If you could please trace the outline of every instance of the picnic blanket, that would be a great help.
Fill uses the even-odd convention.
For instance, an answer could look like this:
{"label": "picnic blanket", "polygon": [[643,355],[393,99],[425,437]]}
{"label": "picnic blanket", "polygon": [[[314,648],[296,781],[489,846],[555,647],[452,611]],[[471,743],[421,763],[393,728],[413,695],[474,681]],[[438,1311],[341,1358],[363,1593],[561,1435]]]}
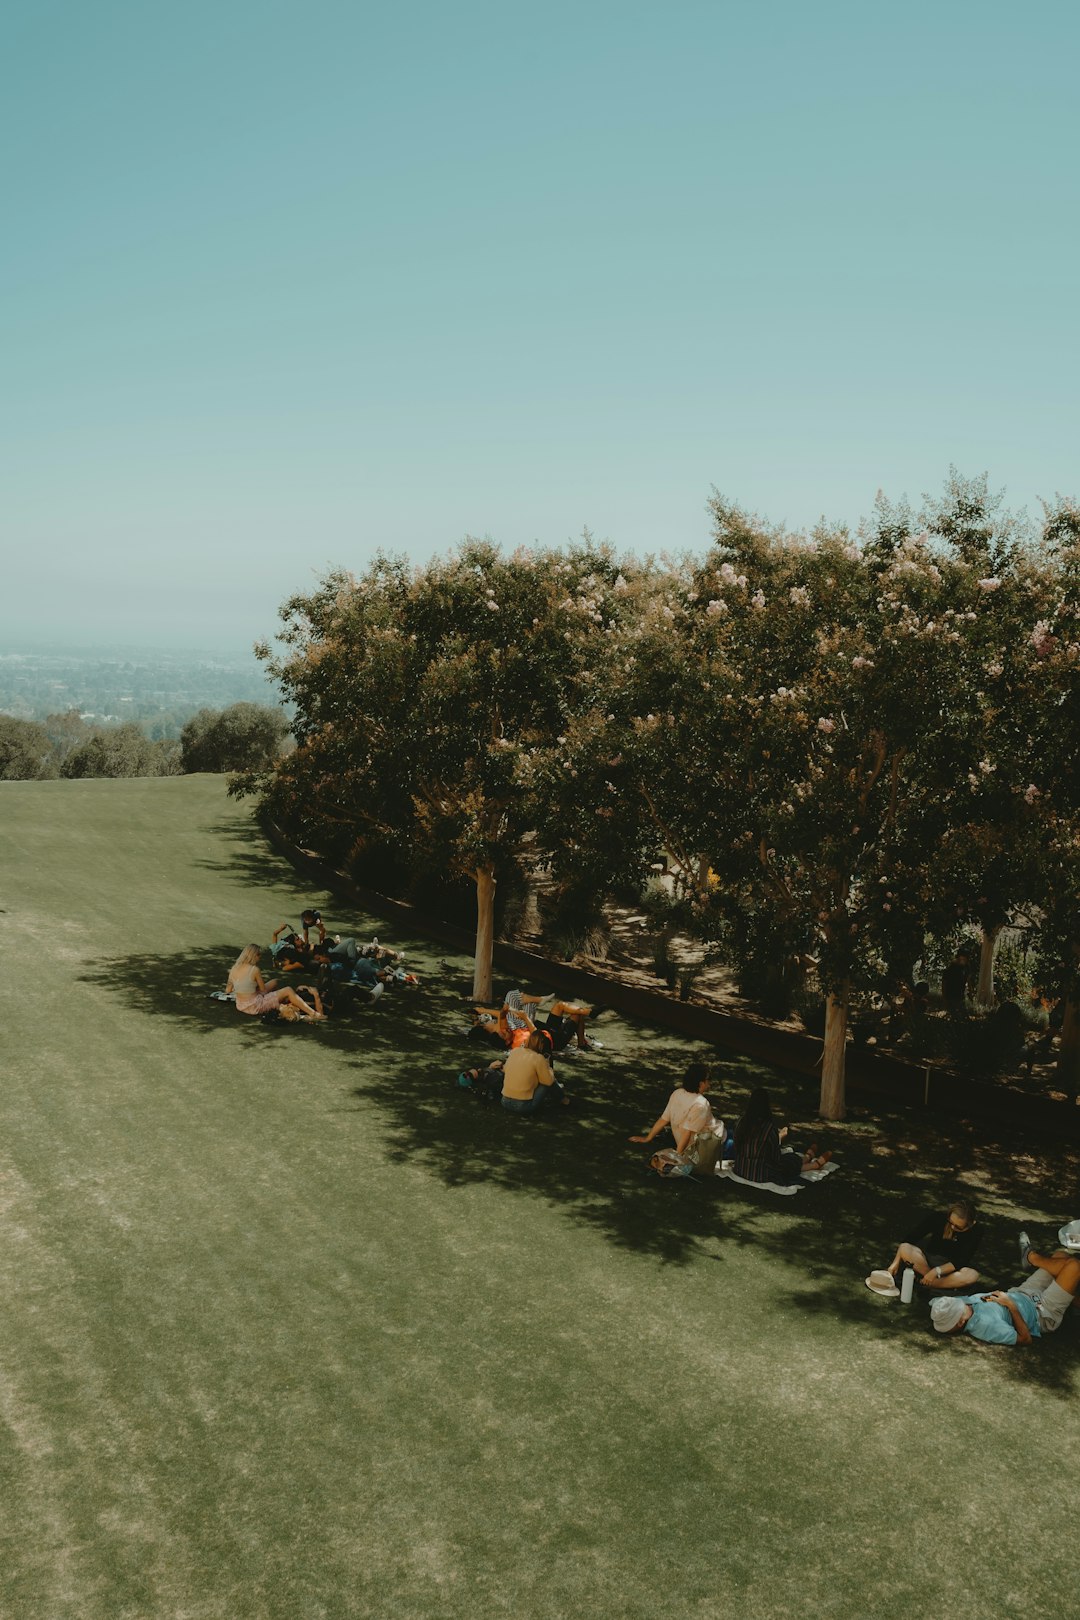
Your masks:
{"label": "picnic blanket", "polygon": [[[736,1174],[732,1168],[725,1168],[722,1163],[717,1164],[716,1175],[745,1186],[759,1188],[783,1196],[792,1196],[802,1189],[805,1183],[819,1181],[839,1167],[835,1160],[830,1160],[821,1170],[811,1170],[803,1171],[798,1181],[790,1184],[783,1184],[772,1182],[756,1182]],[[792,1148],[784,1152],[795,1152]]]}

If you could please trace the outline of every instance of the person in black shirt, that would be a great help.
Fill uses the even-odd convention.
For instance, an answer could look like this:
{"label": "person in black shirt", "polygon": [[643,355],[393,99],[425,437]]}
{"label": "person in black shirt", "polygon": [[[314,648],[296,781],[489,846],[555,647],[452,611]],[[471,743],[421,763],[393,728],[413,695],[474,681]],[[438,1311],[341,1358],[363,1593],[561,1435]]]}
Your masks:
{"label": "person in black shirt", "polygon": [[909,1265],[915,1270],[919,1286],[929,1291],[954,1291],[971,1287],[979,1281],[979,1274],[972,1263],[981,1236],[973,1206],[964,1200],[956,1200],[943,1212],[925,1211],[898,1247],[891,1263],[885,1270],[873,1273],[866,1281],[873,1291],[887,1295],[897,1291],[896,1279],[902,1266]]}

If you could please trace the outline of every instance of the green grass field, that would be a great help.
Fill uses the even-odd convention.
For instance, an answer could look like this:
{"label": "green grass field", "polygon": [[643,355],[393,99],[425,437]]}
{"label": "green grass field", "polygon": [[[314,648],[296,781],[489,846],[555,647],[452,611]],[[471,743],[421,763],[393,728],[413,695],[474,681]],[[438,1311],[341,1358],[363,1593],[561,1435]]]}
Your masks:
{"label": "green grass field", "polygon": [[[660,1182],[625,1138],[653,1119],[693,1049],[665,1034],[605,1018],[606,1050],[564,1064],[577,1105],[553,1121],[517,1121],[457,1091],[466,961],[400,938],[426,983],[320,1028],[270,1029],[207,1000],[238,949],[313,899],[341,931],[389,930],[300,885],[214,778],[3,784],[0,797],[5,1063],[0,1105],[1,1620],[308,1620],[337,1616],[643,1620],[698,1617],[1068,1615],[1075,1583],[1069,1526],[1080,1322],[1026,1351],[936,1340],[923,1310],[878,1300],[862,1287],[912,1206],[963,1188],[979,1197],[987,1229],[982,1265],[988,1280],[1016,1280],[1015,1231],[1022,1220],[1045,1241],[1077,1208],[1076,1152],[1051,1143],[987,1142],[976,1128],[862,1114],[825,1134],[842,1169],[790,1201],[731,1186]],[[737,1109],[760,1070],[725,1057],[714,1100]],[[796,1125],[811,1120],[813,1087],[766,1074]]]}

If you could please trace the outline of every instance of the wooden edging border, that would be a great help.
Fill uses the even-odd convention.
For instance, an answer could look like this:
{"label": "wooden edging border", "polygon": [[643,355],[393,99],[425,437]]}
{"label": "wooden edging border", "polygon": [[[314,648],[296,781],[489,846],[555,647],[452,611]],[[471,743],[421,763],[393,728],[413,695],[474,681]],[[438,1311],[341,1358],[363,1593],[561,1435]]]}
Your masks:
{"label": "wooden edging border", "polygon": [[[659,992],[626,985],[602,975],[545,957],[496,939],[493,955],[499,968],[526,983],[538,983],[637,1019],[806,1077],[816,1075],[824,1046],[821,1039],[675,999]],[[1054,1099],[1015,1092],[998,1085],[968,1079],[938,1066],[918,1063],[851,1044],[847,1058],[847,1090],[854,1100],[880,1099],[920,1110],[992,1119],[1028,1130],[1050,1131],[1071,1141],[1080,1137],[1080,1108]],[[340,892],[364,909],[471,956],[475,941],[471,932],[400,901],[360,885],[309,850],[296,846],[278,824],[265,815],[258,819],[268,840],[292,865],[330,892]]]}

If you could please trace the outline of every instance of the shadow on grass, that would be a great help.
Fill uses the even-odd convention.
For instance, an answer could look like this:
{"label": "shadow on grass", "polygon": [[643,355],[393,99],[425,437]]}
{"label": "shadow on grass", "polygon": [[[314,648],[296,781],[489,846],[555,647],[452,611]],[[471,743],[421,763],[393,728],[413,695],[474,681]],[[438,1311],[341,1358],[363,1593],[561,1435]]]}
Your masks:
{"label": "shadow on grass", "polygon": [[[377,1002],[339,989],[335,1017],[321,1026],[263,1025],[205,997],[222,983],[237,946],[223,943],[159,956],[113,958],[94,964],[83,979],[152,1016],[238,1041],[302,1040],[338,1057],[331,1069],[341,1086],[332,1108],[382,1118],[390,1160],[422,1167],[449,1188],[484,1182],[516,1195],[541,1198],[614,1244],[678,1266],[704,1254],[723,1267],[734,1245],[753,1248],[768,1273],[769,1261],[802,1269],[808,1287],[791,1290],[792,1310],[842,1319],[861,1334],[905,1342],[914,1354],[984,1352],[972,1343],[937,1340],[923,1305],[906,1308],[870,1295],[861,1281],[872,1267],[886,1263],[917,1212],[965,1195],[982,1207],[983,1244],[979,1259],[985,1288],[1015,1282],[1015,1232],[1022,1219],[1044,1227],[1070,1213],[1060,1209],[1065,1188],[1075,1185],[1078,1153],[1060,1148],[1039,1156],[987,1141],[974,1121],[949,1120],[947,1137],[923,1116],[859,1110],[841,1127],[815,1120],[816,1084],[607,1015],[598,1028],[607,1050],[559,1057],[557,1069],[574,1103],[540,1118],[513,1116],[456,1086],[456,1070],[495,1055],[466,1043],[459,966],[427,947],[410,948],[409,961],[424,977],[420,992],[392,988]],[[691,1058],[712,1058],[717,1076],[711,1098],[716,1114],[734,1120],[753,1086],[763,1080],[800,1144],[814,1138],[837,1153],[838,1172],[788,1198],[719,1180],[661,1179],[648,1169],[648,1151],[627,1141],[654,1121]],[[1026,1351],[989,1351],[1007,1363],[1007,1377],[1071,1397],[1076,1325],[1068,1323],[1059,1335]]]}
{"label": "shadow on grass", "polygon": [[199,868],[232,880],[244,887],[269,887],[295,889],[297,881],[297,870],[267,845],[254,823],[228,821],[204,829],[213,838],[216,846],[228,846],[228,852],[218,859],[204,858],[192,863]]}

